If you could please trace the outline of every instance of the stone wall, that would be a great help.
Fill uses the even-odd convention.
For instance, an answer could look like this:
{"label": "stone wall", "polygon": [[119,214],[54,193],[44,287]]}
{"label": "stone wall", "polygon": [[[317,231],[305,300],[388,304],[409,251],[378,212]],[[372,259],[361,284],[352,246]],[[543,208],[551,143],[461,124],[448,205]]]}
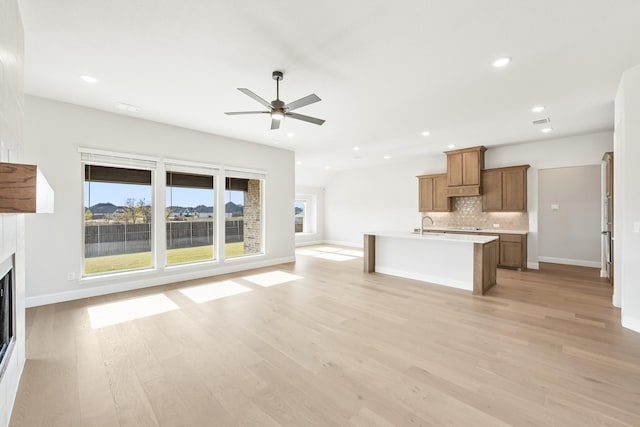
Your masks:
{"label": "stone wall", "polygon": [[261,180],[250,179],[248,182],[248,189],[245,195],[244,202],[244,254],[255,254],[262,253],[262,222],[261,189]]}

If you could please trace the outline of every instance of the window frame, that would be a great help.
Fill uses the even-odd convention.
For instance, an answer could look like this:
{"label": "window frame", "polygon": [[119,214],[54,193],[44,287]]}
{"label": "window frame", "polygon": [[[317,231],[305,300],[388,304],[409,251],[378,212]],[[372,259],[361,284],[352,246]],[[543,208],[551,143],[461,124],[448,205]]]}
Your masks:
{"label": "window frame", "polygon": [[[158,158],[144,155],[105,151],[81,147],[77,149],[80,155],[81,178],[80,183],[81,188],[80,207],[81,238],[80,276],[80,280],[92,279],[117,275],[153,271],[158,269],[156,254],[156,211],[155,207],[157,203],[156,190],[156,175],[158,168]],[[150,239],[151,265],[147,267],[110,271],[88,274],[85,271],[85,208],[84,203],[85,197],[86,165],[102,166],[109,167],[150,171],[151,203]]]}
{"label": "window frame", "polygon": [[317,204],[315,195],[307,194],[296,194],[294,201],[294,208],[296,202],[305,202],[305,220],[303,224],[303,232],[296,232],[295,235],[315,234],[317,229],[317,225],[316,220],[317,216],[316,214]]}

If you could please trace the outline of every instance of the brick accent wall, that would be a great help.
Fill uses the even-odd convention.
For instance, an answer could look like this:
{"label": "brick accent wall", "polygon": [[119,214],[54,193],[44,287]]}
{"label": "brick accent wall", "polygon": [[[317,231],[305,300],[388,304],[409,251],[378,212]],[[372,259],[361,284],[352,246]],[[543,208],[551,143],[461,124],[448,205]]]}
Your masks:
{"label": "brick accent wall", "polygon": [[248,180],[248,189],[245,195],[244,206],[244,254],[256,254],[262,252],[262,244],[261,240],[262,236],[261,201],[261,180]]}

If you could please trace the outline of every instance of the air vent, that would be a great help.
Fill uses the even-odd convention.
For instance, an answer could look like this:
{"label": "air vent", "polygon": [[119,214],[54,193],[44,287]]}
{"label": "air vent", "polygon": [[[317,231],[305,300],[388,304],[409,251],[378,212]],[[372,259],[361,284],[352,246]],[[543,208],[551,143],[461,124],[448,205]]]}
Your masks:
{"label": "air vent", "polygon": [[545,119],[540,119],[532,121],[532,124],[537,126],[538,125],[546,125],[550,123],[550,118],[543,118]]}

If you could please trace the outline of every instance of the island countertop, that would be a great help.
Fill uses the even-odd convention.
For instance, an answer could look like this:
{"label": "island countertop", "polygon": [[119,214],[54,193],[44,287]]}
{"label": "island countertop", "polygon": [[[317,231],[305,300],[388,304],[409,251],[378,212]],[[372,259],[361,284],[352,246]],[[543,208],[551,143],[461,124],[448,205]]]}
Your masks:
{"label": "island countertop", "polygon": [[372,231],[370,232],[364,232],[363,235],[373,235],[383,237],[390,237],[425,240],[437,240],[459,242],[481,243],[482,244],[490,242],[498,239],[498,236],[489,236],[469,234],[440,233],[426,232],[422,235],[418,232],[392,231]]}
{"label": "island countertop", "polygon": [[364,271],[368,273],[377,272],[471,291],[476,295],[482,295],[496,283],[496,271],[499,253],[499,237],[486,235],[442,233],[427,233],[423,234],[406,231],[373,231],[364,233]]}

